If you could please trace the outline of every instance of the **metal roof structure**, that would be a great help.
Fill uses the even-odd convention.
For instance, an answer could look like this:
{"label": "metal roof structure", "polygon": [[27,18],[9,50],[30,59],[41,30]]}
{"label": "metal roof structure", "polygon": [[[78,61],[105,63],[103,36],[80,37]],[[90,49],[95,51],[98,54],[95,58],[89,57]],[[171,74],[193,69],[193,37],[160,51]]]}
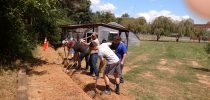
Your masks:
{"label": "metal roof structure", "polygon": [[71,25],[61,25],[60,27],[65,30],[67,29],[71,29],[86,28],[96,28],[100,26],[107,27],[112,29],[119,30],[121,32],[129,32],[129,30],[124,27],[116,25],[110,24],[106,24],[102,23],[100,24],[85,24]]}

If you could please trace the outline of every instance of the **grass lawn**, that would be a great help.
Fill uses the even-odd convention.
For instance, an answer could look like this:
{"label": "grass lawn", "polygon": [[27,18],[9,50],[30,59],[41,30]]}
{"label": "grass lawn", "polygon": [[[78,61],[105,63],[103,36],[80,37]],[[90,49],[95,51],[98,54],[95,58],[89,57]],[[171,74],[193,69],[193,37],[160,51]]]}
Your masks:
{"label": "grass lawn", "polygon": [[134,84],[129,90],[129,93],[135,95],[138,100],[189,100],[208,100],[210,97],[210,59],[206,53],[204,49],[205,43],[187,43],[165,42],[161,42],[141,41],[140,47],[129,47],[128,55],[126,61],[126,66],[131,70],[124,75],[124,76],[127,81]]}

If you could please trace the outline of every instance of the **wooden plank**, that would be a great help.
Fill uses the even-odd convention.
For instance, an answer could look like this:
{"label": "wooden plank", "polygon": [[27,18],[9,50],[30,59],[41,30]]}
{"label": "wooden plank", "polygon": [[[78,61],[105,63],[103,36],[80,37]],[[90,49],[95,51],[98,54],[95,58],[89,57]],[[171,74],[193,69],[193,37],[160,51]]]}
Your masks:
{"label": "wooden plank", "polygon": [[18,83],[17,98],[15,99],[20,100],[28,100],[27,91],[27,85],[26,70],[22,68],[19,70],[18,77]]}

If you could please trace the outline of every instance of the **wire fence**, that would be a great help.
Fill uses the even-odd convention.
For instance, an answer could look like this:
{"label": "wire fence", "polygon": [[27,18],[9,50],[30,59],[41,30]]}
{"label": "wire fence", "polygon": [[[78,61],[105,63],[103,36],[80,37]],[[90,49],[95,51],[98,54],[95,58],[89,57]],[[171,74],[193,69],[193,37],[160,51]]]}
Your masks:
{"label": "wire fence", "polygon": [[[150,35],[138,34],[140,35],[136,35],[141,39],[139,40],[148,41],[156,41],[157,40],[157,36],[155,35]],[[160,41],[177,42],[176,41],[176,37],[161,36],[159,40]],[[179,42],[198,42],[198,40],[196,39],[192,39],[189,37],[180,37],[179,40]],[[206,41],[202,40],[200,41],[203,42],[210,42],[209,40],[204,40]]]}

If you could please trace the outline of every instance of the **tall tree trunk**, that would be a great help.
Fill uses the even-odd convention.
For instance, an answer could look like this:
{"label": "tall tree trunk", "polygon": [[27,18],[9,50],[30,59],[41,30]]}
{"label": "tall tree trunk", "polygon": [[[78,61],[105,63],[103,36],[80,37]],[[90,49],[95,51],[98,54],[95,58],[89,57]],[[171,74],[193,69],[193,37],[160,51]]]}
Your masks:
{"label": "tall tree trunk", "polygon": [[176,42],[179,42],[179,36],[176,37]]}
{"label": "tall tree trunk", "polygon": [[176,42],[179,42],[179,40],[181,36],[180,32],[176,37]]}
{"label": "tall tree trunk", "polygon": [[159,33],[157,36],[157,41],[159,41],[160,37]]}

